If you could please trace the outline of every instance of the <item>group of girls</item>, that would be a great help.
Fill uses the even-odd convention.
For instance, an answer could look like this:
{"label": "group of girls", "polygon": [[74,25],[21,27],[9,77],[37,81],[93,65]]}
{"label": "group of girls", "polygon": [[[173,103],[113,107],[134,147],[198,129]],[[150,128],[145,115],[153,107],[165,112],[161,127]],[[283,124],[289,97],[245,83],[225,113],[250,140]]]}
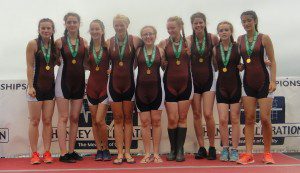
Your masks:
{"label": "group of girls", "polygon": [[[130,23],[128,17],[121,15],[115,16],[113,20],[115,36],[105,41],[105,26],[100,20],[92,20],[89,30],[91,37],[90,44],[79,35],[80,17],[77,13],[69,13],[64,16],[65,26],[64,36],[54,41],[55,28],[52,19],[41,19],[38,27],[39,37],[29,42],[26,50],[28,87],[27,94],[30,119],[29,130],[29,137],[32,153],[31,164],[37,164],[42,162],[37,151],[38,133],[38,125],[42,116],[43,128],[43,140],[44,148],[43,161],[47,163],[53,162],[50,150],[52,127],[52,119],[55,99],[59,114],[57,127],[60,150],[59,162],[73,163],[84,158],[74,151],[78,126],[78,121],[85,90],[85,70],[89,70],[90,74],[86,89],[89,107],[92,117],[92,128],[97,150],[95,160],[110,161],[112,158],[108,149],[107,128],[105,120],[106,113],[109,104],[113,113],[115,138],[117,150],[117,155],[113,162],[114,164],[135,163],[135,159],[131,155],[130,150],[133,129],[132,120],[133,109],[136,105],[140,117],[145,155],[139,163],[164,162],[159,154],[159,148],[162,128],[161,123],[162,110],[166,108],[168,119],[168,132],[170,144],[170,151],[165,160],[181,162],[185,160],[184,153],[184,146],[187,129],[187,115],[191,104],[193,112],[195,131],[200,150],[195,154],[195,159],[206,158],[210,160],[216,160],[216,152],[214,140],[215,130],[215,121],[213,117],[213,104],[216,96],[219,117],[221,137],[223,149],[220,156],[221,161],[235,161],[241,164],[253,163],[254,159],[252,153],[256,112],[256,105],[259,104],[261,122],[263,127],[264,149],[263,162],[268,163],[274,163],[270,150],[272,135],[270,118],[273,94],[276,88],[276,66],[272,42],[267,35],[259,33],[257,28],[258,20],[255,11],[246,11],[241,14],[241,22],[247,34],[238,37],[237,43],[233,38],[233,25],[225,20],[217,25],[218,37],[207,31],[205,14],[199,12],[192,15],[191,20],[193,31],[192,35],[185,37],[183,20],[178,16],[170,17],[167,21],[167,30],[170,36],[155,46],[157,31],[153,26],[145,26],[141,29],[139,37],[128,34],[127,29]],[[246,152],[239,157],[238,150],[240,135],[240,104],[242,100],[245,113],[245,130]],[[209,145],[208,152],[204,146],[202,114],[206,122]],[[232,126],[232,148],[229,149],[228,124],[229,116]],[[67,125],[70,121],[68,137],[68,149],[66,145]],[[54,65],[60,66],[55,80]],[[153,144],[153,157],[150,152],[151,144],[151,133]]]}

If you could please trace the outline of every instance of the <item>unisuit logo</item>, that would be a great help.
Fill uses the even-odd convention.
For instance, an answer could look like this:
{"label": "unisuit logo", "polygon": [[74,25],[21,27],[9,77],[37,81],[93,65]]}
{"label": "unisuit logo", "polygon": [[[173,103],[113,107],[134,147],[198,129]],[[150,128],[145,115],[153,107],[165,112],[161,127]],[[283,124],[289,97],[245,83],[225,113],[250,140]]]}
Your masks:
{"label": "unisuit logo", "polygon": [[[75,145],[75,149],[96,149],[96,147],[92,130],[92,119],[90,111],[89,111],[87,99],[83,99],[83,105],[79,118],[77,137]],[[107,112],[106,121],[106,122],[108,129],[108,145],[110,149],[116,149],[114,134],[114,124],[112,110],[111,112],[110,107]],[[138,118],[137,113],[135,110],[133,113],[133,138],[132,142],[131,149],[137,149],[138,147],[138,141],[141,137],[141,130],[139,126],[138,125]],[[57,129],[56,126],[53,130],[52,141],[57,141]],[[69,132],[68,134],[69,129],[67,129],[67,140]]]}

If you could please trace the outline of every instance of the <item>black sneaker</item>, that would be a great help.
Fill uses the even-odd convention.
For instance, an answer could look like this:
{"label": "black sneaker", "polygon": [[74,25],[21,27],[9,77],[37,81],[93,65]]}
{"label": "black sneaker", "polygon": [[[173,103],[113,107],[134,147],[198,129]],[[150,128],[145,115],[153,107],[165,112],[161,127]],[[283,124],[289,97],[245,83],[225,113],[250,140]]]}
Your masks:
{"label": "black sneaker", "polygon": [[112,158],[109,150],[107,149],[103,151],[103,161],[108,161],[112,160]]}
{"label": "black sneaker", "polygon": [[82,161],[83,159],[83,157],[78,154],[78,153],[74,151],[75,152],[69,153],[70,157],[77,161]]}
{"label": "black sneaker", "polygon": [[209,147],[209,151],[207,159],[210,160],[216,160],[216,151],[215,147]]}
{"label": "black sneaker", "polygon": [[71,157],[69,153],[68,153],[64,155],[59,157],[59,161],[61,162],[68,163],[76,163],[76,160],[75,160]]}
{"label": "black sneaker", "polygon": [[97,150],[97,152],[95,156],[95,159],[93,160],[98,161],[102,161],[103,159],[103,151],[101,150]]}
{"label": "black sneaker", "polygon": [[195,155],[195,159],[199,160],[197,159],[203,159],[207,157],[207,152],[205,148],[204,147],[200,147],[198,151]]}

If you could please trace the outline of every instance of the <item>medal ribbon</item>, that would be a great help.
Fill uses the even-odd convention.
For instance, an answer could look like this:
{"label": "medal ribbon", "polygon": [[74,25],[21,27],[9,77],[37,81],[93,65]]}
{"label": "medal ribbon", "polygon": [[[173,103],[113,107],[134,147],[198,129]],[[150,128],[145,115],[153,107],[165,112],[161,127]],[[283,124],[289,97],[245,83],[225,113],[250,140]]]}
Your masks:
{"label": "medal ribbon", "polygon": [[98,54],[98,56],[95,49],[95,47],[93,47],[93,53],[94,59],[96,63],[97,67],[98,66],[102,59],[103,49],[100,45],[100,50]]}
{"label": "medal ribbon", "polygon": [[225,54],[224,48],[222,44],[220,44],[220,50],[223,64],[225,68],[226,68],[229,62],[230,57],[232,49],[232,44],[231,42],[228,48],[228,51],[226,55]]}
{"label": "medal ribbon", "polygon": [[249,43],[247,35],[245,35],[245,41],[246,47],[247,55],[250,57],[252,53],[256,42],[258,37],[258,33],[257,30],[254,34],[253,40],[250,46],[250,41]]}
{"label": "medal ribbon", "polygon": [[117,44],[119,53],[119,57],[120,61],[122,61],[124,56],[125,50],[126,45],[128,40],[128,38],[127,34],[122,45],[121,44],[121,49],[120,51],[119,45],[119,41],[117,35],[115,35],[115,43]]}
{"label": "medal ribbon", "polygon": [[178,49],[176,50],[174,43],[172,38],[170,36],[170,39],[172,43],[173,50],[175,55],[175,58],[178,60],[180,56],[182,49],[182,44],[183,40],[181,36],[180,39],[180,40]]}
{"label": "medal ribbon", "polygon": [[51,45],[49,42],[48,46],[48,49],[45,48],[43,41],[41,41],[41,47],[44,57],[45,60],[48,65],[50,60]]}
{"label": "medal ribbon", "polygon": [[196,47],[200,55],[203,56],[205,49],[206,37],[204,34],[203,40],[201,46],[202,47],[200,47],[198,38],[196,36]]}
{"label": "medal ribbon", "polygon": [[145,46],[143,49],[144,55],[146,62],[148,68],[150,68],[153,64],[155,58],[156,52],[156,48],[155,46],[152,50],[151,58],[149,61],[149,59]]}
{"label": "medal ribbon", "polygon": [[73,46],[72,45],[69,37],[67,37],[67,39],[68,47],[71,53],[73,58],[75,58],[78,52],[79,43],[79,39],[77,38],[76,37],[75,50],[73,50]]}

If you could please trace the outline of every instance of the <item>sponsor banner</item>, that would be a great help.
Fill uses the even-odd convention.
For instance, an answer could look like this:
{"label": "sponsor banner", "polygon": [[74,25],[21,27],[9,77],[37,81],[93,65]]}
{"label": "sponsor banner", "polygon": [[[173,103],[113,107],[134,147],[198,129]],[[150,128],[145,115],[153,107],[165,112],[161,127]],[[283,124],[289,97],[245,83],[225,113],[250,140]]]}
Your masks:
{"label": "sponsor banner", "polygon": [[[31,152],[28,137],[28,127],[29,119],[26,96],[26,90],[27,86],[25,80],[2,80],[0,83],[0,102],[1,106],[0,129],[0,156],[3,157],[29,156]],[[300,77],[290,77],[292,78],[281,77],[276,81],[277,87],[273,104],[271,116],[273,138],[272,141],[272,150],[280,152],[287,151],[293,152],[300,151],[300,147],[298,144],[300,141],[300,121],[299,117],[300,113],[299,103],[300,91]],[[75,147],[80,153],[95,153],[95,144],[92,129],[92,121],[91,114],[88,108],[87,100],[85,98],[83,102],[82,110],[79,116],[79,125]],[[188,131],[185,144],[185,152],[193,153],[198,150],[198,143],[195,136],[192,110],[190,109],[188,115]],[[143,153],[143,147],[141,137],[141,129],[137,111],[133,112],[133,139],[131,147],[133,153]],[[262,125],[260,120],[259,107],[257,107],[254,134],[254,151],[259,152],[263,151]],[[116,153],[116,149],[114,137],[114,125],[113,116],[110,108],[107,113],[106,120],[108,131],[109,147],[113,153]],[[162,118],[162,135],[160,149],[160,153],[167,153],[170,149],[167,131],[167,116],[165,111],[163,111]],[[53,116],[52,141],[51,151],[55,154],[59,154],[59,149],[57,135],[57,123],[58,117],[57,108],[56,108]],[[240,151],[245,149],[245,140],[244,136],[245,118],[243,107],[241,109],[241,117],[240,121],[241,125],[240,132],[241,136],[239,146]],[[220,152],[221,147],[219,123],[217,111],[215,105],[214,110],[214,118],[216,122],[216,128],[215,141],[216,147]],[[41,131],[42,127],[40,123],[40,137],[38,145],[39,151],[43,153],[43,148],[41,136]],[[207,135],[207,130],[205,124],[203,124],[205,142],[205,146],[209,146]],[[232,143],[231,138],[232,128],[229,121],[229,128],[230,144]],[[66,137],[68,140],[68,132]]]}

